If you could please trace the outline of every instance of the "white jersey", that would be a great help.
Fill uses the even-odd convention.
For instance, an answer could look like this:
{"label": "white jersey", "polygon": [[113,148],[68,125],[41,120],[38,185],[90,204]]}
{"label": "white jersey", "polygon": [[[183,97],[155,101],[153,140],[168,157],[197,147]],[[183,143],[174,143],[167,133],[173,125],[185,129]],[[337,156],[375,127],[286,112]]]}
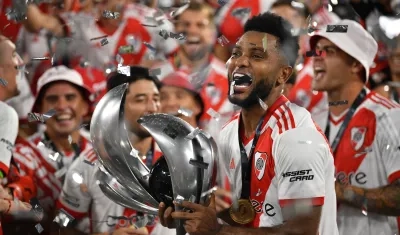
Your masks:
{"label": "white jersey", "polygon": [[[357,109],[343,134],[335,154],[336,177],[337,179],[358,187],[367,188],[376,188],[385,186],[400,178],[400,152],[398,149],[400,137],[399,133],[400,119],[400,105],[385,98],[374,92],[368,91],[367,95],[364,101]],[[400,217],[386,216],[368,212],[368,216],[363,215],[361,208],[355,208],[340,204],[338,207],[338,223],[340,234],[365,235],[376,235],[399,234],[400,230]],[[337,117],[331,116],[329,118],[330,131],[329,136],[330,143],[332,143],[346,115],[346,111]],[[327,125],[328,115],[328,111],[313,116],[313,118],[319,126],[325,130]]]}
{"label": "white jersey", "polygon": [[12,152],[18,132],[18,117],[16,111],[4,102],[0,101],[0,170],[7,176],[10,166],[11,159],[12,155]]}
{"label": "white jersey", "polygon": [[[138,64],[147,56],[154,55],[154,53],[167,55],[174,52],[178,47],[177,41],[169,37],[166,41],[158,34],[162,28],[169,32],[173,32],[174,29],[172,23],[167,20],[163,20],[163,24],[157,27],[146,27],[141,24],[147,22],[145,17],[152,17],[155,12],[155,10],[139,4],[128,4],[124,12],[124,18],[116,31],[105,39],[109,43],[102,45],[101,41],[104,39],[92,40],[91,39],[106,35],[96,21],[95,17],[86,13],[66,13],[60,18],[66,23],[68,31],[68,36],[73,38],[69,43],[69,54],[83,56],[93,67],[104,68],[107,64],[116,63],[115,57],[118,54],[120,46],[133,45],[134,49],[133,53],[120,54],[124,61],[123,65],[133,65]],[[148,43],[156,49],[155,53],[145,45],[144,42]]]}
{"label": "white jersey", "polygon": [[[129,219],[136,215],[136,211],[124,207],[116,203],[107,197],[101,190],[97,183],[96,173],[99,169],[98,167],[84,162],[86,161],[94,164],[97,160],[97,156],[93,149],[91,149],[82,154],[79,158],[74,161],[68,172],[64,183],[62,192],[57,203],[57,207],[65,210],[78,220],[82,219],[89,215],[90,219],[90,223],[89,227],[90,233],[98,233],[111,232],[121,227],[128,227],[132,225],[130,220],[121,219],[122,215]],[[175,230],[168,229],[163,227],[157,223],[155,226],[146,226],[152,235],[175,234]],[[82,179],[81,185],[76,182],[76,177],[72,176],[78,174]],[[81,226],[77,228],[83,230],[89,230],[87,228]],[[81,188],[84,185],[86,189]]]}
{"label": "white jersey", "polygon": [[[250,199],[256,212],[256,217],[250,226],[255,227],[271,227],[281,225],[284,221],[281,209],[296,200],[304,201],[309,206],[322,206],[322,212],[319,230],[320,235],[338,235],[336,220],[336,197],[334,185],[334,160],[329,145],[320,130],[314,123],[309,112],[302,108],[288,101],[285,96],[281,96],[267,111],[260,136],[255,147],[252,163]],[[242,190],[241,156],[239,142],[239,135],[240,115],[238,115],[223,128],[218,142],[221,153],[218,162],[226,173],[234,198],[239,198]],[[251,140],[244,144],[248,155],[252,144]]]}

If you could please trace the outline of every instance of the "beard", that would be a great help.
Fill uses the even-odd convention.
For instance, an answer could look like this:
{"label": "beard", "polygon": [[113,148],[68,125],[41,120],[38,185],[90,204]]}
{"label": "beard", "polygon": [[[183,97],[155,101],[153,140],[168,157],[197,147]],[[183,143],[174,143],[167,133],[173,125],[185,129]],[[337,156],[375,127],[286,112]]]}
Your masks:
{"label": "beard", "polygon": [[[254,106],[255,105],[260,105],[259,102],[259,98],[263,101],[268,97],[274,87],[274,82],[269,84],[268,79],[262,79],[262,80],[255,83],[249,95],[244,99],[236,98],[230,95],[228,96],[228,100],[233,104],[240,106],[242,108],[249,108]],[[229,84],[229,95],[231,87]]]}
{"label": "beard", "polygon": [[183,52],[186,57],[191,61],[197,61],[203,59],[207,54],[207,53],[211,52],[212,48],[212,46],[208,45],[203,45],[198,47],[196,51],[192,52],[190,52],[186,51],[184,46],[182,45]]}

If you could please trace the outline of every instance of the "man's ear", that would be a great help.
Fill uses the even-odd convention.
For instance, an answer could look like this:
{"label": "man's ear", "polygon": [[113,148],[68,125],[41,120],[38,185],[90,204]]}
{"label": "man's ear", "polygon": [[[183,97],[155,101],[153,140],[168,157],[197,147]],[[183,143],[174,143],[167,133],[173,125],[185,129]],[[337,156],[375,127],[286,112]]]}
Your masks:
{"label": "man's ear", "polygon": [[290,77],[293,72],[293,68],[290,66],[286,66],[282,68],[281,69],[279,73],[276,86],[279,86],[286,83],[286,82]]}
{"label": "man's ear", "polygon": [[361,72],[363,69],[363,67],[361,63],[357,61],[354,61],[352,65],[351,73],[352,71],[352,73],[357,74],[361,73]]}

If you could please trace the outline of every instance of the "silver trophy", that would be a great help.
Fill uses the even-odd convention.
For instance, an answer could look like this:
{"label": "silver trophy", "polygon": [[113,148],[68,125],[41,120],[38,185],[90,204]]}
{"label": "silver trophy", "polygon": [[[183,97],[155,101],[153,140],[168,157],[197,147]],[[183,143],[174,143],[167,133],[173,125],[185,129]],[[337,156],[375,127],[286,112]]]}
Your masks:
{"label": "silver trophy", "polygon": [[[204,204],[208,196],[203,196],[202,193],[211,189],[214,184],[216,176],[216,166],[215,162],[218,152],[216,144],[212,137],[203,131],[193,127],[181,119],[172,115],[164,114],[151,114],[140,118],[138,122],[151,134],[164,155],[150,170],[144,164],[131,144],[128,137],[128,131],[125,127],[124,120],[124,103],[128,84],[123,84],[109,91],[100,101],[97,105],[93,115],[90,129],[93,146],[99,157],[99,161],[102,165],[96,174],[101,189],[107,197],[119,204],[141,212],[157,215],[158,205],[162,201],[171,206],[174,199],[189,200],[196,203]],[[177,221],[177,234],[182,235],[186,233],[183,227],[183,221]],[[176,205],[175,210],[180,211],[184,209]]]}

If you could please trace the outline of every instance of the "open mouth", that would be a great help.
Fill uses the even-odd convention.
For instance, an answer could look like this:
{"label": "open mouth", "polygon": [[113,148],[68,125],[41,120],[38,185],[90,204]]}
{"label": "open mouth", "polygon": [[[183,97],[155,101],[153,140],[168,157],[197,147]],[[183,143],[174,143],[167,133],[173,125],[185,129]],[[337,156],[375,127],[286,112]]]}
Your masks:
{"label": "open mouth", "polygon": [[187,36],[186,41],[187,44],[192,45],[198,45],[202,42],[201,41],[200,37],[196,36]]}
{"label": "open mouth", "polygon": [[253,80],[250,74],[244,73],[234,72],[233,75],[232,85],[233,91],[234,93],[239,94],[245,92],[251,85],[253,81]]}
{"label": "open mouth", "polygon": [[58,122],[62,122],[71,121],[73,119],[73,115],[69,113],[60,113],[62,114],[58,114],[54,115],[55,120]]}
{"label": "open mouth", "polygon": [[326,73],[326,71],[321,67],[315,67],[314,70],[314,79],[317,81],[321,80],[324,76]]}

